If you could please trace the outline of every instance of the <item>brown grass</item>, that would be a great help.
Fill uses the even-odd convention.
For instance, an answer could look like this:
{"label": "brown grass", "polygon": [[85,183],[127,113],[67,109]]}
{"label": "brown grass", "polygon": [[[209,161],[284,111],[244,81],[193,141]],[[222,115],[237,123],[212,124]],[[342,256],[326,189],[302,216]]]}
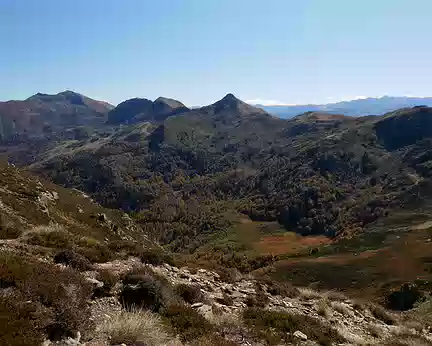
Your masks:
{"label": "brown grass", "polygon": [[220,336],[213,334],[211,335],[207,335],[199,338],[191,343],[191,346],[234,346],[239,345]]}
{"label": "brown grass", "polygon": [[340,302],[336,301],[335,301],[331,303],[332,308],[336,311],[345,316],[353,316],[353,312],[348,308],[348,306]]}
{"label": "brown grass", "polygon": [[135,310],[131,311],[124,311],[114,314],[102,328],[103,332],[110,336],[110,344],[121,344],[123,343],[129,345],[140,344],[148,346],[160,346],[165,345],[170,339],[160,318],[156,315],[144,310]]}
{"label": "brown grass", "polygon": [[292,341],[292,334],[298,330],[302,332],[311,339],[317,342],[321,345],[331,345],[334,343],[341,343],[345,341],[343,337],[334,329],[323,323],[319,320],[306,315],[298,315],[285,312],[264,310],[255,308],[249,308],[244,311],[243,316],[245,322],[258,337],[264,339],[268,344],[273,345],[279,344],[283,341],[288,342]]}
{"label": "brown grass", "polygon": [[389,325],[394,325],[398,323],[398,320],[394,314],[388,311],[382,307],[378,305],[374,304],[369,304],[369,308],[374,317]]}
{"label": "brown grass", "polygon": [[330,316],[329,301],[326,299],[324,298],[320,300],[317,305],[317,314],[325,318],[329,318]]}
{"label": "brown grass", "polygon": [[321,299],[322,297],[322,293],[321,293],[309,288],[299,288],[299,294],[300,298],[306,300]]}
{"label": "brown grass", "polygon": [[271,254],[275,255],[284,254],[296,254],[300,252],[308,249],[318,247],[327,244],[331,242],[328,237],[322,236],[301,236],[297,234],[290,232],[285,233],[276,235],[263,236],[260,240],[255,246],[257,251],[262,254]]}
{"label": "brown grass", "polygon": [[7,295],[0,295],[0,339],[2,345],[40,346],[44,340],[46,328],[52,323],[52,315],[49,310],[45,308],[38,302],[28,302],[25,296],[16,291]]}
{"label": "brown grass", "polygon": [[175,304],[167,307],[162,314],[167,324],[169,324],[175,331],[181,337],[182,341],[190,341],[205,335],[209,335],[213,330],[213,326],[205,318],[192,308],[182,304]]}
{"label": "brown grass", "polygon": [[14,287],[25,299],[45,306],[52,314],[53,318],[53,322],[46,328],[46,332],[55,338],[60,336],[69,335],[79,330],[83,334],[93,326],[89,322],[90,313],[87,301],[91,298],[92,291],[91,287],[80,274],[69,268],[61,269],[54,265],[29,258],[22,254],[0,253],[0,286],[5,287]]}

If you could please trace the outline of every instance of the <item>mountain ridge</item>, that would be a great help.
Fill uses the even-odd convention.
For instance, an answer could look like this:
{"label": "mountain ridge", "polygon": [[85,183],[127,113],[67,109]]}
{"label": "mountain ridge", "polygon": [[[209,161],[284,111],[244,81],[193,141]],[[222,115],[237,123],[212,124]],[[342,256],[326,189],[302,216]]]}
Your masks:
{"label": "mountain ridge", "polygon": [[153,101],[143,98],[134,98],[122,102],[109,112],[107,122],[111,124],[116,124],[127,123],[125,124],[147,121],[163,122],[166,118],[190,110],[183,104],[176,100],[163,97],[160,97]]}
{"label": "mountain ridge", "polygon": [[262,105],[258,105],[270,113],[283,118],[290,118],[296,115],[310,111],[319,111],[331,113],[341,113],[345,115],[354,116],[381,115],[398,109],[423,105],[432,106],[432,97],[402,97],[384,96],[379,98],[372,98],[374,97],[324,104],[289,105],[291,106],[279,105],[272,105],[268,106]]}

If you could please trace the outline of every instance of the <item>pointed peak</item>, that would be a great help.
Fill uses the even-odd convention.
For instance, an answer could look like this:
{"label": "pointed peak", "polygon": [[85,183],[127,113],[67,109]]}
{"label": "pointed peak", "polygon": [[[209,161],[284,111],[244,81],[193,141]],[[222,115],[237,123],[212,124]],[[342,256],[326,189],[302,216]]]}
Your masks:
{"label": "pointed peak", "polygon": [[230,93],[229,93],[219,101],[226,101],[230,102],[237,101],[235,102],[240,101],[241,103],[241,100],[236,97],[235,96],[234,94]]}
{"label": "pointed peak", "polygon": [[215,113],[224,112],[233,112],[239,114],[245,115],[252,114],[268,114],[263,110],[248,104],[234,96],[232,93],[228,93],[225,97],[211,105],[206,107],[212,109]]}

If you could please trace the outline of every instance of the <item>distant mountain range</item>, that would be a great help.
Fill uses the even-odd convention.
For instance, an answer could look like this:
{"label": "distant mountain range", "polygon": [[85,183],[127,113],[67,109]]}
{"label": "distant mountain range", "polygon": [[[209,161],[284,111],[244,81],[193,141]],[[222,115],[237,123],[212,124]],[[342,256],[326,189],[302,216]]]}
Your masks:
{"label": "distant mountain range", "polygon": [[271,114],[283,118],[290,118],[303,113],[313,111],[326,112],[351,116],[374,115],[379,115],[399,109],[423,105],[426,106],[432,106],[432,97],[426,97],[422,98],[418,97],[399,97],[383,96],[385,97],[373,98],[369,98],[325,104],[291,105],[293,106],[281,105],[273,105],[269,106],[261,105],[257,105]]}

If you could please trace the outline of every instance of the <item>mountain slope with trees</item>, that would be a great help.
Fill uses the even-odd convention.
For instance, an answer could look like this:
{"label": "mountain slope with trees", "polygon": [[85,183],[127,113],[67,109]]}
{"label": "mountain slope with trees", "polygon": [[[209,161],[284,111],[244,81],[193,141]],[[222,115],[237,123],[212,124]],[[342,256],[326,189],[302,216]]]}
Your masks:
{"label": "mountain slope with trees", "polygon": [[[422,107],[402,110],[379,117],[363,117],[355,118],[323,113],[307,113],[287,121],[271,116],[261,109],[248,105],[229,94],[212,105],[170,116],[162,122],[151,117],[145,121],[121,127],[101,137],[74,143],[60,151],[44,153],[32,166],[34,170],[65,186],[76,187],[90,193],[101,203],[107,206],[137,212],[141,215],[143,226],[155,230],[163,243],[176,243],[175,248],[192,250],[207,239],[206,234],[226,230],[241,214],[255,221],[278,222],[284,229],[304,235],[323,235],[333,238],[349,236],[361,232],[362,228],[403,206],[402,198],[421,184],[428,184],[427,154],[430,108]],[[406,131],[400,136],[394,129],[401,125]],[[407,153],[418,152],[414,157]]]}

